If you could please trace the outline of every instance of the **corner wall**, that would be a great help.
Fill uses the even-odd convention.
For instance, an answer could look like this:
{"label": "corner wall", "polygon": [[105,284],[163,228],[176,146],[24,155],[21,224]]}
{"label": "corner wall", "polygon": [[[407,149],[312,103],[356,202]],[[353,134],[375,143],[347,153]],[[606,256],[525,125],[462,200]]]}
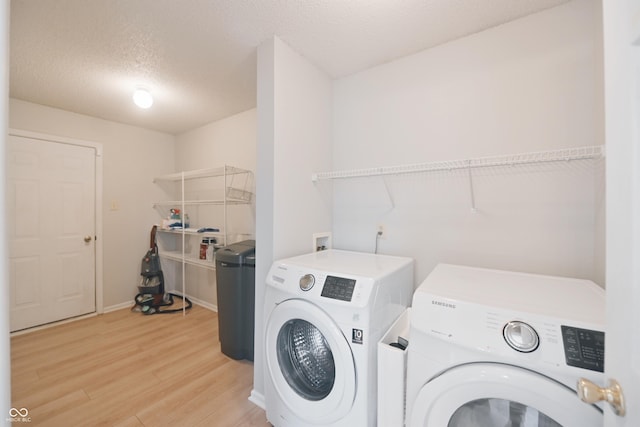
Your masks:
{"label": "corner wall", "polygon": [[256,329],[253,402],[263,405],[264,375],[263,341],[264,317],[263,305],[266,276],[274,260],[312,251],[312,233],[331,231],[331,193],[317,191],[311,180],[311,172],[331,168],[331,93],[332,81],[328,76],[276,37],[263,43],[258,50],[258,132],[256,262]]}

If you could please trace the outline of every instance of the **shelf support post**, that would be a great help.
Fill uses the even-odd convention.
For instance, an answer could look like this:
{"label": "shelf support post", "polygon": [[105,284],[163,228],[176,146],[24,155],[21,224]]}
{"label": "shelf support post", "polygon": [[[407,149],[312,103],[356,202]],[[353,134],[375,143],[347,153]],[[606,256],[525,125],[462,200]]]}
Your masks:
{"label": "shelf support post", "polygon": [[[186,298],[186,273],[185,252],[186,238],[185,233],[186,229],[185,222],[186,218],[185,205],[185,174],[183,170],[181,173],[181,214],[182,231],[181,235],[182,241],[182,267],[181,271],[182,275],[182,294],[183,298]],[[186,304],[183,304],[183,317],[186,316]]]}
{"label": "shelf support post", "polygon": [[472,170],[471,160],[467,160],[467,164],[469,184],[470,193],[471,213],[477,213],[477,211],[475,203],[475,199],[473,183]]}

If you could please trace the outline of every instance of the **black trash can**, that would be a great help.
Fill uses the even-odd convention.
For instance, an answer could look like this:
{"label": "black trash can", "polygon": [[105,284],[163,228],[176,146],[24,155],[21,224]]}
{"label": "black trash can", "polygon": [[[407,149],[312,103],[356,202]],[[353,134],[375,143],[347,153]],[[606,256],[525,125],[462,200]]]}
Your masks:
{"label": "black trash can", "polygon": [[245,325],[245,338],[244,343],[245,359],[253,361],[254,357],[254,340],[255,318],[255,254],[246,257],[243,266],[243,270],[242,274],[243,280],[243,287],[245,298],[244,300],[247,313],[250,313],[250,317],[247,318],[247,322]]}
{"label": "black trash can", "polygon": [[226,355],[237,360],[247,359],[253,361],[254,349],[255,275],[255,240],[246,240],[229,245],[218,250],[215,255],[216,259],[217,298],[219,331],[219,337],[222,352]]}

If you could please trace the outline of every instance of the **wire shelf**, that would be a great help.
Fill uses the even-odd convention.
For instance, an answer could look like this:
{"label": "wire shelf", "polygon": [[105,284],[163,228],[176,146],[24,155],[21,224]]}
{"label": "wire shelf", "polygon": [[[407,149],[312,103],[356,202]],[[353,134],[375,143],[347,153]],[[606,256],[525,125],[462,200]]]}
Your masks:
{"label": "wire shelf", "polygon": [[205,169],[193,170],[165,175],[154,178],[153,182],[170,181],[176,181],[213,177],[228,176],[240,174],[253,174],[250,170],[243,169],[227,165],[221,167]]}
{"label": "wire shelf", "polygon": [[405,174],[466,169],[507,166],[580,160],[600,158],[606,154],[603,144],[598,146],[589,146],[509,155],[474,158],[448,161],[439,161],[404,165],[359,169],[312,173],[312,181],[316,182],[320,180],[341,179],[376,176]]}

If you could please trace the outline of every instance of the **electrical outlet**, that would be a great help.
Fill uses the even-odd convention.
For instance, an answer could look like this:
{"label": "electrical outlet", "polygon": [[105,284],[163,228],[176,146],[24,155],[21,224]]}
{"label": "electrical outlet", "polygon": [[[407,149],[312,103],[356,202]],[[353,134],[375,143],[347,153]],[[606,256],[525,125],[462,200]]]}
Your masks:
{"label": "electrical outlet", "polygon": [[383,224],[379,224],[377,227],[377,237],[381,239],[385,239],[386,238],[386,234],[384,225]]}

